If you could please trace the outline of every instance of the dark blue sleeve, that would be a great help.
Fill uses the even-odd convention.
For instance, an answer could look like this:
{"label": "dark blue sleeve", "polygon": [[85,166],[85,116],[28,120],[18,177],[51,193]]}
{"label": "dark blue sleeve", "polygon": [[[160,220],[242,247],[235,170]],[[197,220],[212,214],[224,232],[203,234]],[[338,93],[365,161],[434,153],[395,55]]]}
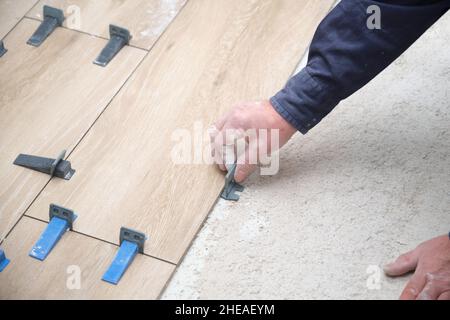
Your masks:
{"label": "dark blue sleeve", "polygon": [[[342,0],[327,16],[320,24],[314,36],[310,49],[307,66],[292,78],[288,82],[284,89],[271,98],[271,103],[280,115],[304,134],[317,124],[341,101],[360,89],[396,59],[409,47],[435,22],[450,8],[450,0],[437,1],[429,0],[398,0],[384,1],[354,0]],[[380,9],[381,24],[379,29],[370,29],[367,25],[367,21],[371,13],[367,13],[368,7],[376,4]]]}

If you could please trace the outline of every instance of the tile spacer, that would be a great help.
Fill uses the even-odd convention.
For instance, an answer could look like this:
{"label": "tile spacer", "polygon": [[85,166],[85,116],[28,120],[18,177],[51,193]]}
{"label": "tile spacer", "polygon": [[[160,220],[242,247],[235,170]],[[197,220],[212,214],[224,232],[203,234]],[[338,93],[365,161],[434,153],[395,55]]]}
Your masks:
{"label": "tile spacer", "polygon": [[41,261],[45,260],[45,259],[67,230],[72,229],[73,223],[77,217],[75,213],[71,210],[52,204],[51,203],[49,211],[49,216],[50,220],[46,228],[28,255]]}
{"label": "tile spacer", "polygon": [[225,178],[225,186],[221,194],[221,198],[232,201],[238,201],[240,197],[236,192],[242,192],[244,189],[244,187],[236,182],[235,183],[234,176],[237,165],[233,164],[234,165],[230,166],[227,174]]}
{"label": "tile spacer", "polygon": [[43,13],[44,19],[38,28],[27,42],[27,44],[37,47],[39,47],[44,41],[57,27],[62,26],[62,24],[65,19],[63,11],[59,9],[45,5],[44,5],[43,9]]}
{"label": "tile spacer", "polygon": [[1,248],[0,251],[0,272],[1,272],[5,269],[8,264],[9,264],[10,260],[6,258],[6,256],[3,250]]}
{"label": "tile spacer", "polygon": [[0,40],[0,57],[2,57],[7,51],[7,50],[4,46],[4,44],[2,40]]}
{"label": "tile spacer", "polygon": [[103,275],[102,280],[112,284],[117,285],[123,275],[134,259],[138,252],[139,253],[144,254],[144,244],[147,239],[146,235],[142,233],[128,228],[122,227],[120,230],[120,246],[118,251],[114,259],[108,269]]}
{"label": "tile spacer", "polygon": [[56,177],[61,178],[66,180],[70,180],[75,172],[75,170],[71,168],[71,164],[69,161],[63,160],[65,158],[66,150],[63,150],[56,158],[56,159],[40,157],[31,155],[20,154],[14,162],[14,165],[20,166],[44,173],[48,174],[52,177]]}
{"label": "tile spacer", "polygon": [[102,50],[100,54],[93,63],[100,66],[105,67],[116,55],[124,46],[129,44],[129,42],[132,37],[129,30],[124,28],[113,25],[110,25],[109,28],[110,35],[110,39],[107,44],[105,48]]}

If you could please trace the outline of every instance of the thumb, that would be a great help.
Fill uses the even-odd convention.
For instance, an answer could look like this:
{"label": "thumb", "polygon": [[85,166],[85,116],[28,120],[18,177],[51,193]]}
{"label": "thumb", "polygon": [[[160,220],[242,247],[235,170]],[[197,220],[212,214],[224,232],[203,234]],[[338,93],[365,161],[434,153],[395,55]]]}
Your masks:
{"label": "thumb", "polygon": [[384,267],[384,271],[386,275],[396,277],[394,276],[399,276],[411,271],[415,270],[418,262],[418,250],[417,248],[413,250],[400,256],[392,263],[388,264]]}

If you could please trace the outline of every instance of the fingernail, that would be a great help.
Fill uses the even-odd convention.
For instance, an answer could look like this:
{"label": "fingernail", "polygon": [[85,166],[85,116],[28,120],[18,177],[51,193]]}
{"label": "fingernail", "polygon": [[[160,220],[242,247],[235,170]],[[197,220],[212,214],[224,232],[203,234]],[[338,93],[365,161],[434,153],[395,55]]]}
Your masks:
{"label": "fingernail", "polygon": [[388,263],[390,264],[386,264],[383,268],[383,269],[385,273],[389,273],[392,269],[393,263]]}

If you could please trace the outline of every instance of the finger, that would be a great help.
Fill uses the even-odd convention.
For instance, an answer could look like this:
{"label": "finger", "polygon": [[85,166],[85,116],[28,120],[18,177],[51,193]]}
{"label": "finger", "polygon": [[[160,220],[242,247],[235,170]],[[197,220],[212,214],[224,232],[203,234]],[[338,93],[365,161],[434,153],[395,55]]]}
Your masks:
{"label": "finger", "polygon": [[224,147],[225,145],[226,147],[226,136],[223,130],[218,132],[214,139],[213,150],[214,148],[214,160],[215,162],[219,167],[222,171],[227,171],[225,164],[226,161],[225,156],[226,151]]}
{"label": "finger", "polygon": [[255,152],[257,152],[257,149],[253,148],[249,147],[251,148],[246,148],[245,152],[239,156],[238,160],[237,161],[237,165],[234,177],[235,181],[239,183],[244,181],[245,180],[256,170],[257,166],[257,158]]}
{"label": "finger", "polygon": [[397,258],[395,262],[388,264],[384,267],[384,272],[389,276],[393,276],[393,277],[402,275],[408,272],[412,271],[416,268],[418,261],[418,250],[416,249],[401,255]]}
{"label": "finger", "polygon": [[424,274],[422,273],[416,272],[406,286],[403,291],[400,297],[400,300],[415,300],[424,287],[426,282],[426,278]]}
{"label": "finger", "polygon": [[226,123],[231,112],[231,110],[223,115],[215,122],[214,126],[220,131],[222,130],[225,124]]}
{"label": "finger", "polygon": [[227,171],[226,167],[224,163],[225,163],[223,152],[223,145],[222,145],[220,136],[217,136],[214,143],[214,150],[215,148],[214,155],[214,162],[219,166],[220,170],[221,170],[225,172]]}
{"label": "finger", "polygon": [[213,157],[214,159],[215,153],[214,143],[215,139],[220,132],[219,131],[215,125],[211,125],[208,129],[208,134],[210,138],[211,152],[211,157]]}
{"label": "finger", "polygon": [[256,165],[245,163],[246,164],[237,165],[237,166],[234,177],[236,182],[240,183],[244,181],[257,169],[257,165]]}
{"label": "finger", "polygon": [[427,274],[426,279],[426,284],[423,289],[420,293],[417,298],[419,300],[437,300],[439,296],[443,293],[444,289],[440,286],[439,285],[437,281],[433,281],[435,280],[433,275],[431,274]]}
{"label": "finger", "polygon": [[438,298],[438,300],[450,300],[450,291],[448,291],[441,293],[441,294]]}
{"label": "finger", "polygon": [[218,154],[215,158],[216,162],[223,171],[227,171],[227,166],[231,165],[235,163],[237,158],[235,150],[237,141],[240,140],[243,135],[242,130],[236,129],[231,124],[227,122],[223,127],[219,134],[216,136],[214,145],[216,154],[217,152]]}

